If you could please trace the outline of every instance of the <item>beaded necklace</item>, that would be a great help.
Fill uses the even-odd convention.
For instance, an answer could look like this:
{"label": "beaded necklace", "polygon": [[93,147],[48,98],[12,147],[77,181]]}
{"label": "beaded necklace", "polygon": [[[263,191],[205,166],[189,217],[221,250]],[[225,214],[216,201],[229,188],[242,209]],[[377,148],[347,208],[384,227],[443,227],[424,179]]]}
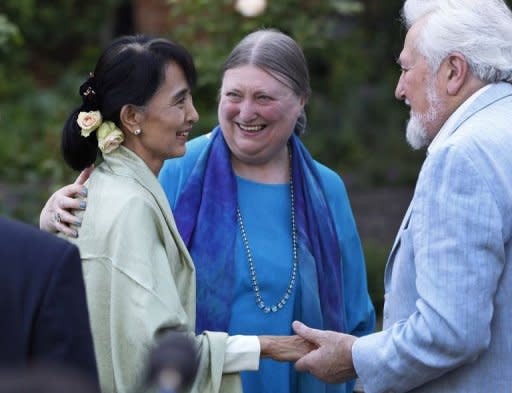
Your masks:
{"label": "beaded necklace", "polygon": [[294,197],[294,191],[292,173],[291,147],[289,145],[290,189],[291,215],[292,245],[293,263],[289,284],[284,294],[276,304],[270,306],[265,303],[261,295],[254,265],[254,262],[250,248],[245,227],[239,206],[237,206],[237,217],[240,229],[242,239],[246,252],[249,265],[250,276],[252,285],[255,295],[257,306],[265,313],[276,312],[283,308],[291,296],[295,283],[298,263],[297,244],[297,238],[295,218]]}

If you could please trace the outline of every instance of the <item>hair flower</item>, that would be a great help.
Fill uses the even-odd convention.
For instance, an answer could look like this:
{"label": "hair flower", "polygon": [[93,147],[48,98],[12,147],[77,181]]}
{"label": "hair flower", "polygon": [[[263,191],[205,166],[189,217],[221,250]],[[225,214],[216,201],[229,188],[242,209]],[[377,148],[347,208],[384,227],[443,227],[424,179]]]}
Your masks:
{"label": "hair flower", "polygon": [[87,137],[102,124],[102,117],[100,111],[90,111],[88,112],[81,112],[78,114],[77,123],[81,129],[81,134],[83,137]]}
{"label": "hair flower", "polygon": [[124,140],[124,134],[112,121],[107,121],[102,123],[97,132],[98,146],[100,150],[104,153],[109,153],[116,149]]}

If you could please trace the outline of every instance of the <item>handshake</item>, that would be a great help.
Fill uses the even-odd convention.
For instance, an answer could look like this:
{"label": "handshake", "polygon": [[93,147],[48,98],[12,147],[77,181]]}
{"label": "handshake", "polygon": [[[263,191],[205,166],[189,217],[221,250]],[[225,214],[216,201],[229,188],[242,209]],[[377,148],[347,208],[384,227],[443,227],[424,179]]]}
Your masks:
{"label": "handshake", "polygon": [[293,329],[297,335],[288,337],[260,336],[262,358],[269,357],[275,360],[296,362],[294,367],[299,371],[307,371],[327,383],[341,383],[357,377],[352,360],[352,346],[357,337],[339,332],[318,330],[310,328],[298,321],[294,321],[292,325]]}
{"label": "handshake", "polygon": [[352,346],[357,337],[339,332],[318,330],[310,328],[298,321],[294,321],[292,326],[296,334],[306,341],[312,346],[312,350],[298,359],[295,366],[298,371],[307,371],[324,381],[330,383],[341,383],[353,379],[357,377],[352,360]]}
{"label": "handshake", "polygon": [[[357,337],[346,334],[309,328],[301,322],[296,321],[291,325],[297,335],[291,336],[259,336],[261,347],[261,358],[271,358],[278,361],[288,361],[295,362],[296,370],[309,372],[318,378],[329,383],[341,383],[357,377],[352,362],[351,348]],[[166,335],[150,355],[146,378],[146,386],[158,386],[163,390],[173,392],[190,385],[194,379],[197,371],[197,354],[193,340],[186,333],[171,332]]]}

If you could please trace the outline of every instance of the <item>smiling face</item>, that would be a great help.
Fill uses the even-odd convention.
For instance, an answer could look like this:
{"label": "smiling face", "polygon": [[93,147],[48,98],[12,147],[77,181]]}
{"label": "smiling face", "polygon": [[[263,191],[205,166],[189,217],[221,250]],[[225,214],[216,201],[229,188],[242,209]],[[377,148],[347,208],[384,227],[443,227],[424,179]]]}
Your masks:
{"label": "smiling face", "polygon": [[304,105],[304,99],[296,95],[292,90],[269,73],[260,68],[250,65],[244,65],[226,71],[223,78],[218,113],[219,120],[224,137],[232,153],[233,164],[254,165],[263,166],[286,157],[286,144],[292,133],[296,122]]}
{"label": "smiling face", "polygon": [[441,110],[444,101],[440,96],[437,86],[438,86],[436,74],[432,72],[426,59],[416,49],[416,42],[421,26],[421,22],[417,22],[407,33],[403,49],[398,60],[401,70],[401,74],[396,87],[395,93],[396,99],[405,100],[406,104],[410,106],[410,118],[407,128],[407,139],[413,148],[419,148],[429,144],[433,139],[441,127],[443,122],[441,114]]}
{"label": "smiling face", "polygon": [[165,159],[183,156],[186,150],[186,143],[193,124],[198,121],[198,115],[193,104],[191,92],[183,71],[174,61],[167,65],[165,76],[165,80],[153,96],[138,114],[138,124],[142,132],[137,136],[131,136],[127,141],[127,146],[143,159],[154,172],[159,170]]}

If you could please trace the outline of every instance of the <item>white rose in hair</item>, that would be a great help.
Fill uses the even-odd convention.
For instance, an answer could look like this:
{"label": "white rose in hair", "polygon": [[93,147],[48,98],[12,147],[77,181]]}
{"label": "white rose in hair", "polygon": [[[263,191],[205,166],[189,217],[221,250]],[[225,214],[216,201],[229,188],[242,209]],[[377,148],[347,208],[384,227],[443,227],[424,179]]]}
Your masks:
{"label": "white rose in hair", "polygon": [[97,132],[98,144],[99,149],[104,153],[107,154],[118,148],[117,147],[124,141],[124,133],[112,122],[108,121],[103,123],[100,127]]}
{"label": "white rose in hair", "polygon": [[80,112],[77,119],[77,123],[81,129],[81,134],[83,137],[87,137],[102,124],[102,117],[100,111],[90,111],[88,112]]}

